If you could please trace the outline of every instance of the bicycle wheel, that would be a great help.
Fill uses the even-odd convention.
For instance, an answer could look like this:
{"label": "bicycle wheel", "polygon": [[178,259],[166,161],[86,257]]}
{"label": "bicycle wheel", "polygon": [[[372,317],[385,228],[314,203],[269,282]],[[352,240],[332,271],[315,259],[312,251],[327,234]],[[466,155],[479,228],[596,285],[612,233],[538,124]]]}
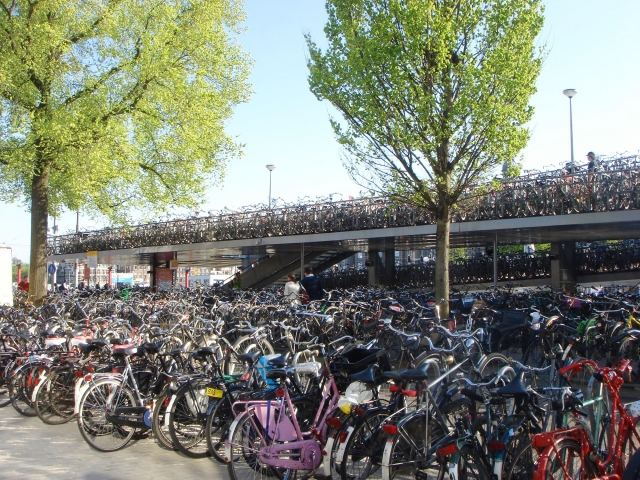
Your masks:
{"label": "bicycle wheel", "polygon": [[39,378],[46,370],[46,365],[39,363],[33,363],[21,366],[11,378],[9,382],[9,393],[12,404],[17,412],[28,417],[35,417],[36,413],[32,396],[33,391]]}
{"label": "bicycle wheel", "polygon": [[172,394],[168,391],[164,392],[154,399],[154,406],[152,418],[152,431],[154,436],[163,447],[173,450],[175,450],[169,431],[169,427],[165,425],[165,416]]}
{"label": "bicycle wheel", "polygon": [[533,447],[530,439],[523,443],[514,454],[509,464],[504,465],[504,471],[506,471],[506,476],[503,476],[504,480],[531,480],[532,474],[537,468],[539,460],[539,456],[537,452]]}
{"label": "bicycle wheel", "polygon": [[205,430],[206,414],[210,399],[206,394],[206,381],[194,381],[182,387],[171,401],[167,414],[169,415],[169,431],[173,446],[186,455],[192,458],[203,458],[210,455],[205,436]]}
{"label": "bicycle wheel", "polygon": [[[443,480],[446,468],[446,460],[438,457],[434,454],[425,452],[426,424],[425,415],[422,411],[401,423],[402,432],[395,436],[392,441],[387,440],[383,454],[382,467],[382,478],[386,480],[395,479],[395,480],[408,479],[414,480],[418,476],[423,479]],[[430,419],[430,430],[431,448],[444,438],[445,433],[441,426],[434,421]]]}
{"label": "bicycle wheel", "polygon": [[113,424],[107,419],[106,412],[113,411],[117,408],[130,407],[136,406],[134,394],[129,387],[122,385],[120,381],[113,379],[105,379],[97,381],[86,390],[79,404],[77,421],[80,432],[85,441],[94,449],[105,452],[115,451],[125,447],[135,433],[135,428]]}
{"label": "bicycle wheel", "polygon": [[68,422],[74,418],[74,394],[75,382],[77,378],[74,371],[66,369],[49,373],[43,383],[44,384],[38,386],[38,391],[34,400],[34,406],[37,416],[44,422],[52,425],[63,424]]}
{"label": "bicycle wheel", "polygon": [[382,455],[387,438],[381,427],[382,423],[387,419],[391,412],[387,410],[380,410],[368,415],[356,424],[346,443],[345,451],[340,464],[340,475],[343,480],[374,478],[382,478],[381,465]]}
{"label": "bicycle wheel", "polygon": [[487,467],[477,451],[472,445],[467,444],[462,446],[459,452],[458,471],[458,478],[468,480],[485,480],[491,478],[490,474]]}
{"label": "bicycle wheel", "polygon": [[225,447],[224,443],[227,439],[229,433],[229,429],[233,418],[230,400],[226,396],[221,399],[214,401],[215,403],[213,407],[210,406],[210,413],[208,413],[205,425],[205,435],[209,451],[216,460],[225,464],[224,451]]}
{"label": "bicycle wheel", "polygon": [[231,480],[263,479],[282,479],[287,472],[264,464],[259,457],[259,450],[267,445],[265,441],[265,432],[256,416],[251,412],[246,412],[237,417],[229,433],[229,443],[225,450],[228,472]]}
{"label": "bicycle wheel", "polygon": [[550,453],[546,465],[543,478],[547,479],[568,480],[591,478],[593,470],[587,460],[582,457],[579,443],[571,439],[560,439]]}
{"label": "bicycle wheel", "polygon": [[622,471],[626,469],[632,457],[636,451],[640,451],[640,417],[636,417],[634,420],[633,428],[628,431],[622,447],[622,453],[620,466]]}

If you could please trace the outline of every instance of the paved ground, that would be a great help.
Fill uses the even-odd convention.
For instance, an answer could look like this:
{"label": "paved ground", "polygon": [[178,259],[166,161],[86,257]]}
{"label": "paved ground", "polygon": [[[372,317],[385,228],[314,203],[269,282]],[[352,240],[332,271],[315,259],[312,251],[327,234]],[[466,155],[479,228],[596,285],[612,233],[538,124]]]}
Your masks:
{"label": "paved ground", "polygon": [[53,426],[45,424],[36,417],[28,418],[21,415],[11,405],[0,409],[0,479],[39,480],[49,479],[124,480],[204,479],[208,478],[229,479],[226,467],[212,459],[192,459],[161,448],[151,438],[133,442],[120,451],[112,453],[103,453],[92,450],[81,437],[75,421],[64,425]]}

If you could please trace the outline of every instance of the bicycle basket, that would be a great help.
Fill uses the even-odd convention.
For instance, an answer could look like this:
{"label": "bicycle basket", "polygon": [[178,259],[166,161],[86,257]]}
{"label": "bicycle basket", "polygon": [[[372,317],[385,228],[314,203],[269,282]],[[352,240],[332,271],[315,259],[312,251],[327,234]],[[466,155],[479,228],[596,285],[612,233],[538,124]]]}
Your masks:
{"label": "bicycle basket", "polygon": [[503,312],[502,320],[499,324],[503,327],[507,327],[514,326],[523,325],[527,322],[529,314],[527,311],[507,310]]}

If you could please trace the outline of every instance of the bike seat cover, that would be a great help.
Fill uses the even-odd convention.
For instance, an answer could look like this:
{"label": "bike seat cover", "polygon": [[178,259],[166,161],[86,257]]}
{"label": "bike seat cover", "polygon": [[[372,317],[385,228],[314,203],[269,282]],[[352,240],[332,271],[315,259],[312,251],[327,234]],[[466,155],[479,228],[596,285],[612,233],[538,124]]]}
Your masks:
{"label": "bike seat cover", "polygon": [[524,372],[520,372],[513,380],[503,387],[499,388],[495,393],[501,396],[513,397],[520,396],[524,396],[528,395],[527,389],[522,380],[523,375],[524,377]]}
{"label": "bike seat cover", "polygon": [[116,348],[112,350],[112,355],[115,356],[125,356],[143,355],[145,350],[141,347],[133,346],[134,347],[122,348]]}
{"label": "bike seat cover", "polygon": [[158,353],[163,344],[162,340],[161,342],[150,343],[150,342],[143,344],[144,349],[148,352],[153,354]]}
{"label": "bike seat cover", "polygon": [[384,372],[383,375],[386,378],[394,380],[427,380],[428,378],[427,370],[430,364],[428,363],[424,363],[413,369],[396,372]]}
{"label": "bike seat cover", "polygon": [[255,352],[246,353],[237,355],[237,359],[242,363],[249,363],[253,365],[257,362],[259,358],[263,356],[263,353],[260,351],[253,351]]}
{"label": "bike seat cover", "polygon": [[273,366],[277,368],[283,368],[287,366],[291,357],[291,353],[292,352],[288,351],[279,356],[269,360],[267,363],[268,365]]}
{"label": "bike seat cover", "polygon": [[376,379],[376,373],[379,368],[376,364],[372,364],[366,369],[360,372],[353,374],[349,376],[350,380],[365,383],[375,383]]}
{"label": "bike seat cover", "polygon": [[215,355],[215,351],[213,347],[207,346],[202,347],[198,348],[197,353],[198,355],[203,357],[206,356],[213,356]]}
{"label": "bike seat cover", "polygon": [[106,339],[102,338],[91,338],[93,339],[88,339],[88,343],[91,345],[96,345],[101,347],[104,346],[108,345],[108,341]]}

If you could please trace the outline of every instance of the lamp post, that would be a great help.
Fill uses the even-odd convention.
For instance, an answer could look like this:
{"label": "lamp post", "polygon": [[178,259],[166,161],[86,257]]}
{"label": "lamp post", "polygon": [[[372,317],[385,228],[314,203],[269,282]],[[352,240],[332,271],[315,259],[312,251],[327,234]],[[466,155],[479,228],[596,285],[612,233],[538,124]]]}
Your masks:
{"label": "lamp post", "polygon": [[577,94],[577,90],[573,89],[563,89],[563,94],[569,98],[570,102],[570,134],[571,156],[571,168],[572,174],[575,166],[574,161],[574,151],[573,138],[572,115],[572,98]]}
{"label": "lamp post", "polygon": [[266,165],[266,167],[269,171],[270,172],[269,177],[270,177],[269,184],[269,209],[271,209],[271,177],[272,172],[276,167],[275,165],[269,164],[270,165]]}

